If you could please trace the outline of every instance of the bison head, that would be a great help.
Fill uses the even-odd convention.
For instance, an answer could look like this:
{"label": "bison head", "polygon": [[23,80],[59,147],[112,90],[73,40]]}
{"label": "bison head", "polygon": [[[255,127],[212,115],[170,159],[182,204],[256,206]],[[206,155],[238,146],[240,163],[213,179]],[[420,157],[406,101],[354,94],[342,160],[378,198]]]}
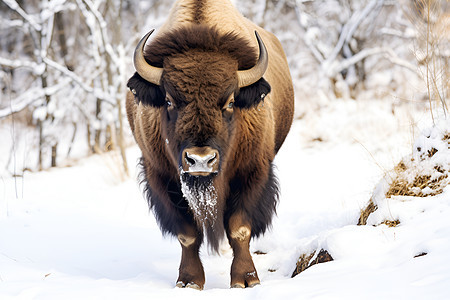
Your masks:
{"label": "bison head", "polygon": [[171,32],[156,39],[144,50],[145,43],[153,31],[144,36],[137,45],[134,56],[134,63],[137,73],[128,81],[128,86],[135,96],[137,102],[160,110],[161,138],[172,165],[178,170],[183,194],[195,214],[204,214],[195,219],[207,218],[215,213],[217,196],[221,193],[216,182],[231,174],[226,174],[229,166],[234,164],[236,146],[239,129],[238,123],[243,121],[243,110],[255,109],[270,91],[270,85],[262,78],[268,66],[268,56],[266,48],[260,36],[255,31],[259,49],[259,57],[256,61],[254,50],[245,40],[234,34],[221,35],[215,30],[200,25]]}

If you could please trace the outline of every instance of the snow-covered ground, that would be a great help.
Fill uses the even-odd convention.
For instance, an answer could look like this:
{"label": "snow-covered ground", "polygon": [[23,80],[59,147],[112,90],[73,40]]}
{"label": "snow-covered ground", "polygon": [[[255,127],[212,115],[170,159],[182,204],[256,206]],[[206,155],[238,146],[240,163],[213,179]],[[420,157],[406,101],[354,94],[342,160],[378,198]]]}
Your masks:
{"label": "snow-covered ground", "polygon": [[[412,105],[395,105],[386,101],[334,101],[319,109],[312,109],[295,121],[290,134],[276,160],[282,191],[281,201],[271,232],[252,242],[251,250],[267,253],[253,256],[262,285],[246,290],[229,289],[229,273],[232,257],[230,249],[224,244],[220,257],[203,250],[202,255],[206,276],[205,291],[174,288],[180,256],[180,247],[175,239],[163,238],[142,196],[134,174],[122,181],[111,154],[89,157],[68,168],[58,168],[36,173],[28,173],[22,178],[0,177],[0,299],[175,299],[300,299],[447,299],[450,292],[450,189],[446,188],[442,194],[428,198],[394,197],[379,213],[393,213],[402,221],[397,227],[356,225],[360,212],[367,204],[378,182],[402,157],[411,153],[414,134],[419,133],[418,129],[431,126],[430,114]],[[290,279],[299,255],[322,247],[328,250],[334,261],[314,266]],[[130,165],[135,165],[139,156],[138,147],[130,147],[127,153]],[[428,255],[414,257],[422,252]]]}

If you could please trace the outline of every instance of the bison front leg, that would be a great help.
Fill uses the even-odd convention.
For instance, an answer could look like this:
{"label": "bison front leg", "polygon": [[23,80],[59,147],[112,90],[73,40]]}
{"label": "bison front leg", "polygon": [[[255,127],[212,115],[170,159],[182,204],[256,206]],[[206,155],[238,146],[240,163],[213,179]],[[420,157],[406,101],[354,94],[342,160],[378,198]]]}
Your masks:
{"label": "bison front leg", "polygon": [[186,225],[183,233],[179,233],[177,236],[181,246],[182,250],[181,260],[179,270],[179,275],[176,286],[182,288],[187,287],[202,290],[204,286],[205,280],[204,270],[199,255],[199,251],[202,241],[201,235],[199,235],[192,225]]}
{"label": "bison front leg", "polygon": [[231,216],[227,230],[227,234],[234,256],[231,268],[231,288],[239,288],[252,287],[261,283],[260,282],[249,250],[249,246],[251,235],[251,225],[246,221],[242,214],[237,213]]}

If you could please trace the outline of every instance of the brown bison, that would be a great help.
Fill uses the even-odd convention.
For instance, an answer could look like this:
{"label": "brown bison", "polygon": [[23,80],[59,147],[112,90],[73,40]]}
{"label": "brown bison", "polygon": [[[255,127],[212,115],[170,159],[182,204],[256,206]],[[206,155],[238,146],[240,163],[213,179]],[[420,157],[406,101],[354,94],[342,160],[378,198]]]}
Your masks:
{"label": "brown bison", "polygon": [[285,55],[276,37],[243,17],[228,0],[181,0],[175,3],[167,20],[147,46],[146,42],[153,31],[144,36],[137,46],[134,55],[135,74],[129,79],[126,105],[129,124],[142,153],[141,164],[146,196],[162,231],[176,236],[181,244],[182,252],[177,286],[202,289],[206,280],[199,254],[204,235],[211,249],[217,251],[220,243],[226,234],[234,254],[231,270],[231,287],[251,287],[260,283],[249,250],[250,239],[264,233],[271,222],[277,203],[279,190],[272,163],[290,128],[293,117],[293,87]]}

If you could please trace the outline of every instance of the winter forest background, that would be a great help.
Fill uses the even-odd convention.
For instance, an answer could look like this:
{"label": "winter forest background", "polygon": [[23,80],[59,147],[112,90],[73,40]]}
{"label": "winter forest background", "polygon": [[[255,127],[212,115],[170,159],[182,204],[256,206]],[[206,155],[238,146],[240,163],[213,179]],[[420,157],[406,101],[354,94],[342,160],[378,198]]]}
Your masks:
{"label": "winter forest background", "polygon": [[[68,164],[68,159],[118,149],[116,159],[126,174],[128,169],[123,150],[132,140],[124,112],[126,81],[134,72],[130,57],[140,37],[151,29],[161,25],[174,1],[96,0],[60,0],[30,1],[0,0],[0,120],[2,139],[10,150],[2,160],[2,167],[17,177],[27,170],[37,170]],[[409,102],[423,110],[430,105],[438,107],[434,112],[445,110],[449,89],[448,81],[450,49],[448,42],[449,1],[403,0],[399,1],[377,0],[324,0],[318,1],[296,0],[235,0],[235,4],[244,15],[277,35],[286,50],[295,87],[297,119],[318,111],[332,101],[349,98],[359,102],[374,98],[392,103],[392,108]]]}

